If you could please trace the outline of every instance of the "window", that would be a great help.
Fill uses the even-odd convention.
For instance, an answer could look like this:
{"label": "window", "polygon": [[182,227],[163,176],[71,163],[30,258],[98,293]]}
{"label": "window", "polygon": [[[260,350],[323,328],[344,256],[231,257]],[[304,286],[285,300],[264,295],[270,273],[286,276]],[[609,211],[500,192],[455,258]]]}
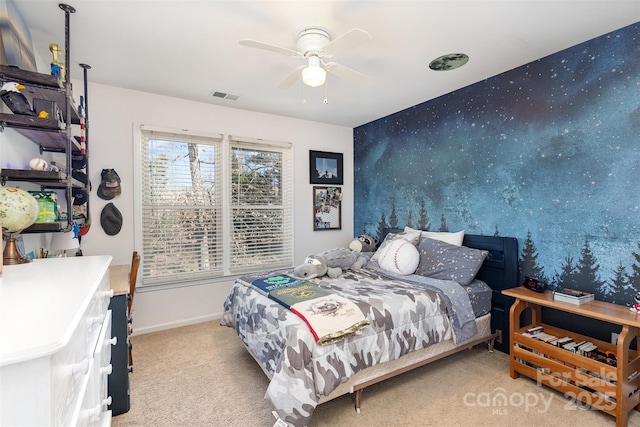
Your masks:
{"label": "window", "polygon": [[264,269],[287,267],[293,265],[292,248],[292,172],[290,144],[247,139],[222,135],[196,135],[187,131],[178,132],[157,129],[140,125],[138,131],[140,154],[138,162],[140,181],[137,221],[141,224],[139,237],[142,250],[142,285],[171,284],[203,280]]}

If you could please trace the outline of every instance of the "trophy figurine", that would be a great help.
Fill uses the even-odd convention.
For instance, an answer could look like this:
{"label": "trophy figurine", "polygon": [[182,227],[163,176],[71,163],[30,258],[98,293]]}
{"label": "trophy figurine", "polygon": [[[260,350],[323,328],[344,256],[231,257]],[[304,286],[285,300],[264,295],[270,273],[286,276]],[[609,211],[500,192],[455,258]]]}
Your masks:
{"label": "trophy figurine", "polygon": [[64,64],[59,62],[59,57],[62,53],[62,49],[61,46],[55,43],[49,44],[49,50],[51,51],[53,58],[51,65],[51,74],[61,80],[64,80],[65,75]]}

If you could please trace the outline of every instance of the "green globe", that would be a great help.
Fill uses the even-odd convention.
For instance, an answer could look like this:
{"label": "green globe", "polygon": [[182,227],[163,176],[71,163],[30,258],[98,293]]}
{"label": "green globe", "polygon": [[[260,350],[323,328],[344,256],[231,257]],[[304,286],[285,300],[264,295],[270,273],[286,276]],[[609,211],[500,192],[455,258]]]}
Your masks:
{"label": "green globe", "polygon": [[28,227],[34,223],[38,217],[39,213],[39,206],[37,200],[30,194],[26,191],[21,189],[8,187],[9,188],[2,187],[0,190],[0,223],[3,229],[7,229],[9,233],[18,232]]}

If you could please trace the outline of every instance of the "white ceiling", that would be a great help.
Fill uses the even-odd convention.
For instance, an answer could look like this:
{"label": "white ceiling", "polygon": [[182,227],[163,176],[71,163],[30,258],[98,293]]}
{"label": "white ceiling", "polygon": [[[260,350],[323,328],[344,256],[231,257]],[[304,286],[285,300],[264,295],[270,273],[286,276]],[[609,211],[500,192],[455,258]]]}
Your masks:
{"label": "white ceiling", "polygon": [[[88,75],[93,82],[230,107],[353,127],[366,123],[509,70],[601,35],[640,21],[640,1],[599,0],[529,1],[518,0],[474,1],[236,1],[140,0],[132,1],[64,0],[77,10],[70,17],[72,78],[82,78],[78,62],[91,65]],[[325,87],[311,88],[299,82],[285,90],[275,88],[283,78],[303,61],[274,53],[240,45],[239,39],[253,39],[295,50],[297,33],[308,25],[327,29],[334,38],[353,28],[360,28],[372,35],[372,42],[336,56],[331,60],[371,76],[371,82],[362,87],[329,75]],[[34,48],[44,60],[49,61],[48,44],[54,42],[64,45],[65,17],[56,0],[13,0],[31,32]],[[443,54],[464,52],[471,58],[464,67],[447,72],[429,70],[428,63]],[[211,97],[214,91],[240,96],[236,101]]]}

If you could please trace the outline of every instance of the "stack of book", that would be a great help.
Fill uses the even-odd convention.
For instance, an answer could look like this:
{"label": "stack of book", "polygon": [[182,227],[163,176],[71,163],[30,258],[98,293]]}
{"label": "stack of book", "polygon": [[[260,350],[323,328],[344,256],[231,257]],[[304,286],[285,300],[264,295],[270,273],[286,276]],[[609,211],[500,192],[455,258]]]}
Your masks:
{"label": "stack of book", "polygon": [[564,302],[579,305],[584,303],[589,302],[594,300],[594,295],[595,294],[575,289],[567,288],[558,289],[553,292],[553,296],[555,301]]}

